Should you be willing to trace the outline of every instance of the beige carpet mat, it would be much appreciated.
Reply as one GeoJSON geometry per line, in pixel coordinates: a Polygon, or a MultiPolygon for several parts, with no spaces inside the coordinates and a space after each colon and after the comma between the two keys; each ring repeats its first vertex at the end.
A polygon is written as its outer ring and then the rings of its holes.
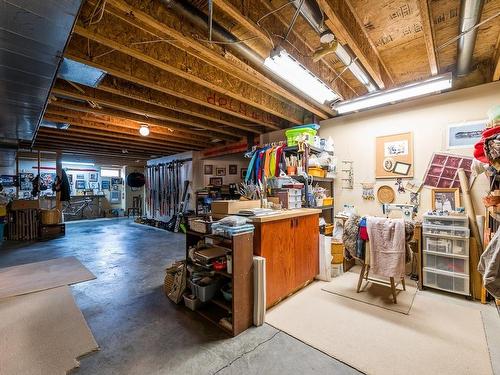
{"type": "Polygon", "coordinates": [[[323,291],[331,293],[365,303],[405,314],[409,314],[417,291],[416,283],[412,280],[406,278],[406,291],[403,291],[401,285],[398,286],[397,297],[397,304],[394,304],[390,286],[381,285],[363,280],[363,285],[359,293],[356,292],[359,276],[359,269],[358,273],[354,272],[347,272],[327,283],[322,288],[323,291]]]}
{"type": "Polygon", "coordinates": [[[92,351],[97,350],[98,346],[80,310],[76,305],[69,287],[65,286],[48,290],[0,300],[0,375],[39,375],[43,374],[62,375],[79,365],[77,358],[92,351]]]}
{"type": "Polygon", "coordinates": [[[410,315],[406,315],[325,292],[321,289],[329,283],[315,282],[267,312],[265,322],[333,357],[367,374],[383,375],[462,374],[491,375],[492,371],[487,344],[480,311],[473,308],[464,307],[430,296],[426,296],[426,292],[417,292],[410,315]]]}
{"type": "Polygon", "coordinates": [[[75,257],[64,257],[51,260],[4,268],[0,268],[0,299],[3,298],[35,292],[65,285],[69,285],[97,278],[75,257]]]}

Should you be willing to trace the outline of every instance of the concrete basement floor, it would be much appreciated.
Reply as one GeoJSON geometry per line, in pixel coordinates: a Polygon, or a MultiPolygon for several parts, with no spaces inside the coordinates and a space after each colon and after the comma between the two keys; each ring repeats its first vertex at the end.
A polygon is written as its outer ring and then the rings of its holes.
{"type": "Polygon", "coordinates": [[[100,351],[81,358],[81,366],[74,373],[95,375],[114,374],[202,374],[360,374],[356,370],[268,325],[252,328],[234,338],[230,338],[200,316],[181,306],[176,306],[167,299],[163,293],[164,268],[174,260],[185,257],[184,235],[171,233],[135,224],[127,219],[101,220],[67,224],[65,237],[45,242],[27,243],[5,242],[0,248],[0,267],[5,267],[73,255],[97,276],[95,280],[72,286],[73,293],[100,347],[100,351]]]}

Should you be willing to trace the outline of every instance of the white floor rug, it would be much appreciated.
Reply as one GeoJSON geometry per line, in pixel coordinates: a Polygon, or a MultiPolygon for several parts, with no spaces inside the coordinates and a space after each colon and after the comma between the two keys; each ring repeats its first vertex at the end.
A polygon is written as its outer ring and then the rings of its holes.
{"type": "Polygon", "coordinates": [[[76,305],[68,286],[61,287],[0,300],[0,375],[33,375],[38,374],[64,375],[69,371],[79,365],[77,358],[92,351],[97,350],[98,346],[81,312],[76,305]]]}
{"type": "Polygon", "coordinates": [[[363,285],[359,293],[356,292],[359,276],[359,268],[357,273],[349,271],[333,279],[322,288],[323,291],[335,294],[358,301],[405,314],[409,314],[417,291],[416,283],[408,278],[406,281],[406,291],[402,291],[402,285],[398,286],[397,297],[397,304],[393,304],[393,299],[390,287],[369,282],[363,280],[363,285]]]}
{"type": "Polygon", "coordinates": [[[267,312],[265,322],[333,357],[367,374],[384,375],[438,374],[443,375],[454,374],[492,375],[492,369],[480,310],[464,307],[426,295],[427,292],[417,292],[410,315],[406,315],[322,291],[329,284],[325,282],[315,282],[267,312]]]}

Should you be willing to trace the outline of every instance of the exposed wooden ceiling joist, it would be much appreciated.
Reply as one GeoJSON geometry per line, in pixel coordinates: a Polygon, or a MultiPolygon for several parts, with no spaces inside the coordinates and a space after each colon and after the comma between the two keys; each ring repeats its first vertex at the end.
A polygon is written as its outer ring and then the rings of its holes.
{"type": "Polygon", "coordinates": [[[318,3],[325,13],[328,18],[325,23],[341,40],[345,41],[354,52],[368,72],[381,89],[392,86],[393,80],[380,58],[378,52],[366,34],[346,0],[318,0],[318,3]]]}
{"type": "MultiPolygon", "coordinates": [[[[84,100],[90,100],[102,105],[148,117],[151,117],[180,124],[208,130],[215,132],[232,136],[239,131],[228,129],[228,126],[222,126],[216,123],[198,118],[190,115],[182,115],[177,112],[171,110],[157,105],[147,104],[145,102],[123,97],[97,89],[86,87],[81,87],[80,91],[73,87],[62,82],[58,82],[51,92],[57,96],[63,96],[75,99],[84,100]]],[[[239,130],[243,136],[247,132],[259,134],[261,133],[250,126],[234,125],[229,126],[239,130]]]]}
{"type": "Polygon", "coordinates": [[[166,94],[161,92],[114,77],[108,75],[99,86],[99,90],[105,91],[109,93],[155,105],[175,111],[181,114],[192,116],[220,124],[234,127],[236,125],[245,125],[263,130],[263,128],[256,124],[249,124],[236,117],[202,106],[166,94]]]}
{"type": "MultiPolygon", "coordinates": [[[[271,95],[276,94],[302,107],[324,119],[332,116],[332,111],[319,108],[311,104],[310,100],[302,98],[288,91],[223,48],[213,44],[207,46],[189,35],[193,33],[185,22],[178,22],[178,18],[171,12],[166,11],[159,2],[151,2],[146,12],[122,0],[108,0],[105,10],[136,27],[158,38],[162,38],[166,40],[173,40],[172,44],[213,66],[223,70],[237,78],[243,80],[257,88],[267,90],[271,95]]],[[[245,25],[252,28],[252,32],[270,46],[272,46],[267,36],[253,21],[239,13],[236,8],[224,1],[215,3],[227,11],[231,6],[230,12],[240,16],[245,25]]],[[[145,4],[136,4],[141,7],[145,4]]]]}
{"type": "Polygon", "coordinates": [[[429,67],[432,75],[435,75],[439,73],[439,69],[438,62],[436,54],[436,49],[434,41],[434,36],[431,23],[432,19],[430,11],[429,0],[418,0],[418,5],[422,22],[422,25],[427,53],[429,63],[429,67]]]}
{"type": "Polygon", "coordinates": [[[182,149],[193,149],[197,150],[202,149],[206,145],[195,144],[197,145],[190,144],[186,142],[182,142],[169,139],[162,136],[155,135],[151,132],[147,137],[138,136],[138,132],[130,129],[125,129],[119,128],[106,124],[59,116],[52,115],[47,112],[44,118],[50,121],[60,122],[63,121],[71,124],[71,130],[78,131],[89,134],[100,135],[104,137],[112,137],[116,139],[122,139],[130,142],[134,142],[146,144],[166,146],[173,149],[177,148],[182,149]]]}
{"type": "MultiPolygon", "coordinates": [[[[73,117],[63,111],[55,111],[52,109],[48,109],[44,115],[44,119],[55,122],[68,123],[72,125],[77,125],[88,129],[103,130],[109,131],[111,133],[129,135],[137,139],[139,126],[133,126],[125,127],[116,125],[98,118],[92,117],[85,117],[85,114],[74,113],[73,117]]],[[[148,139],[160,141],[166,144],[193,145],[193,140],[180,139],[172,137],[168,132],[162,133],[158,133],[157,130],[163,128],[150,126],[150,133],[148,139]]],[[[210,146],[211,144],[202,140],[196,142],[196,148],[201,148],[210,146]]]]}
{"type": "MultiPolygon", "coordinates": [[[[44,116],[59,117],[60,122],[64,122],[64,119],[77,119],[85,122],[102,124],[104,126],[110,126],[124,132],[129,131],[136,134],[141,126],[136,121],[125,120],[106,115],[82,112],[61,108],[51,105],[49,105],[44,116]]],[[[204,137],[186,136],[185,138],[179,137],[167,128],[150,124],[150,130],[153,136],[165,137],[165,136],[174,141],[182,143],[196,142],[200,144],[209,144],[204,137]]]]}
{"type": "MultiPolygon", "coordinates": [[[[119,26],[111,23],[106,24],[100,23],[92,27],[98,31],[95,32],[77,25],[73,29],[78,35],[87,38],[107,47],[157,68],[162,71],[172,87],[189,87],[189,92],[199,92],[204,98],[206,104],[207,98],[220,96],[229,102],[233,101],[235,106],[239,108],[246,106],[265,112],[294,123],[301,123],[304,115],[302,109],[290,103],[286,103],[237,79],[234,79],[222,70],[214,68],[168,44],[162,43],[140,44],[129,48],[134,42],[143,42],[144,39],[138,40],[137,36],[124,34],[119,26]],[[103,35],[113,35],[113,40],[103,35]],[[156,56],[162,56],[162,61],[152,56],[156,56]]],[[[272,129],[278,129],[278,127],[267,123],[261,124],[272,129]]]]}
{"type": "Polygon", "coordinates": [[[493,60],[493,67],[492,71],[493,71],[492,77],[492,81],[495,81],[500,79],[500,35],[499,33],[497,40],[494,57],[493,60]]]}
{"type": "Polygon", "coordinates": [[[124,141],[118,138],[114,138],[111,136],[93,135],[78,129],[58,130],[46,129],[42,128],[37,138],[41,140],[47,137],[60,140],[64,142],[86,142],[94,144],[93,149],[97,149],[111,147],[118,147],[121,149],[132,150],[140,152],[158,152],[162,153],[165,152],[186,150],[185,148],[177,146],[173,147],[166,145],[156,145],[149,143],[147,143],[124,141]]]}
{"type": "MultiPolygon", "coordinates": [[[[69,58],[74,60],[103,70],[114,76],[181,99],[242,119],[246,123],[253,123],[274,128],[281,127],[281,120],[275,116],[260,110],[255,109],[242,103],[240,107],[237,102],[226,96],[217,94],[210,92],[206,89],[200,91],[194,90],[193,85],[181,79],[173,80],[165,72],[161,70],[130,57],[121,56],[121,58],[114,58],[110,55],[103,56],[96,60],[89,57],[83,51],[87,43],[83,38],[79,41],[74,35],[65,55],[69,58]]],[[[99,51],[104,51],[103,49],[95,48],[99,51]]]]}
{"type": "Polygon", "coordinates": [[[200,131],[184,128],[170,122],[160,120],[152,118],[147,118],[141,115],[138,115],[127,111],[123,111],[109,108],[91,108],[85,104],[63,100],[58,100],[51,103],[52,107],[53,106],[81,112],[105,115],[128,120],[164,127],[165,128],[174,130],[173,134],[180,138],[196,140],[190,135],[201,136],[206,135],[209,137],[218,137],[218,138],[230,141],[238,140],[240,138],[235,133],[233,136],[223,135],[215,135],[211,132],[200,133],[200,131]]]}

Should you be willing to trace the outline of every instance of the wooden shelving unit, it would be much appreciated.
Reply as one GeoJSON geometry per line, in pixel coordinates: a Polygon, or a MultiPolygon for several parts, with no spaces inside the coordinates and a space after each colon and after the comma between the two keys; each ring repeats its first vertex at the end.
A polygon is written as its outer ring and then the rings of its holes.
{"type": "Polygon", "coordinates": [[[230,302],[225,300],[220,291],[217,291],[215,297],[203,304],[196,312],[230,335],[235,336],[249,328],[253,323],[253,233],[245,233],[236,235],[229,239],[219,236],[208,234],[203,234],[191,231],[187,231],[186,236],[186,260],[188,265],[196,265],[200,267],[210,268],[194,262],[189,258],[188,253],[189,248],[196,245],[201,240],[210,239],[215,246],[223,247],[232,253],[232,274],[225,271],[212,271],[216,275],[226,280],[231,282],[233,294],[230,302]],[[229,329],[220,323],[220,320],[225,317],[232,317],[232,329],[229,329]]]}

